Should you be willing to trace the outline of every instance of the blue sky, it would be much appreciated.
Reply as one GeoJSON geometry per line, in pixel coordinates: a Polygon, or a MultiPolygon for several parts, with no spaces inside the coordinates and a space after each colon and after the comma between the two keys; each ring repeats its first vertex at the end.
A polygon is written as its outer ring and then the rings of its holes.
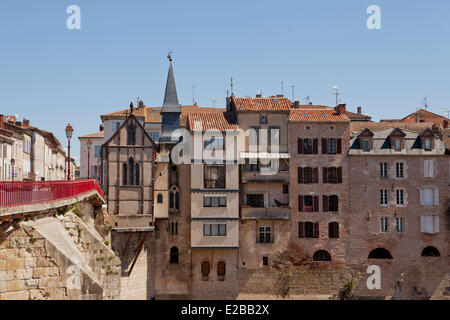
{"type": "MultiPolygon", "coordinates": [[[[314,104],[334,105],[331,87],[337,84],[342,90],[341,100],[353,112],[359,104],[375,119],[403,117],[420,107],[422,98],[429,94],[430,111],[442,114],[443,107],[450,108],[450,1],[387,0],[245,1],[227,0],[160,1],[50,0],[41,1],[1,0],[0,5],[0,113],[17,115],[31,120],[32,125],[51,131],[66,145],[64,129],[69,121],[74,127],[76,136],[96,131],[101,121],[98,115],[127,107],[139,95],[149,107],[162,104],[168,66],[166,55],[169,50],[174,51],[174,67],[180,104],[192,104],[192,85],[196,84],[196,99],[200,106],[212,106],[215,98],[218,106],[223,106],[231,75],[234,79],[236,96],[254,96],[261,88],[263,95],[280,93],[283,80],[285,94],[291,99],[290,85],[294,84],[296,100],[309,95],[314,104]],[[67,30],[66,25],[66,8],[73,4],[81,7],[81,30],[67,30]],[[381,7],[382,30],[367,30],[367,7],[373,4],[381,7]]],[[[79,155],[78,139],[74,139],[73,154],[79,155]]]]}

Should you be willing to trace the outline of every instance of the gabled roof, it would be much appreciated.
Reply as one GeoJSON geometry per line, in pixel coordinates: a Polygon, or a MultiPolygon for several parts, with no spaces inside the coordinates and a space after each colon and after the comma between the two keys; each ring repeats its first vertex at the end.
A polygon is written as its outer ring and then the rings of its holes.
{"type": "Polygon", "coordinates": [[[369,129],[367,128],[363,130],[359,135],[359,137],[373,137],[374,135],[374,133],[369,129]]]}
{"type": "Polygon", "coordinates": [[[243,111],[273,111],[271,112],[277,111],[281,111],[288,112],[291,107],[291,103],[290,100],[284,97],[259,97],[253,98],[251,97],[239,98],[232,96],[231,99],[232,104],[234,104],[238,112],[243,111]]]}
{"type": "Polygon", "coordinates": [[[223,132],[231,130],[233,131],[238,130],[238,125],[234,115],[232,112],[211,113],[203,112],[193,113],[188,114],[188,120],[189,130],[194,131],[194,130],[211,131],[216,131],[223,132]]]}
{"type": "Polygon", "coordinates": [[[349,118],[344,114],[339,114],[333,109],[290,109],[290,113],[289,120],[292,122],[350,122],[349,118]]]}
{"type": "MultiPolygon", "coordinates": [[[[129,107],[126,109],[114,112],[101,115],[101,120],[104,121],[108,119],[117,119],[119,120],[126,119],[131,112],[129,107]]],[[[146,114],[145,107],[140,107],[142,108],[135,108],[133,111],[133,115],[138,118],[145,118],[146,114]]]]}
{"type": "Polygon", "coordinates": [[[397,122],[357,122],[359,121],[353,122],[353,120],[350,124],[350,132],[352,136],[357,136],[361,132],[367,128],[371,130],[374,134],[376,132],[394,128],[398,128],[408,130],[417,133],[421,132],[427,128],[431,128],[431,123],[419,123],[397,122]]]}
{"type": "Polygon", "coordinates": [[[425,117],[438,118],[442,120],[446,120],[449,121],[450,119],[447,118],[438,114],[434,113],[424,109],[420,109],[416,111],[401,119],[401,121],[408,120],[406,119],[410,118],[416,114],[421,115],[425,117]]]}
{"type": "Polygon", "coordinates": [[[404,133],[400,128],[394,128],[390,134],[389,136],[392,137],[405,137],[406,135],[405,131],[404,133]]]}
{"type": "Polygon", "coordinates": [[[433,131],[429,128],[426,129],[419,134],[420,137],[436,137],[436,136],[433,131]]]}
{"type": "Polygon", "coordinates": [[[346,111],[346,114],[348,118],[352,121],[371,121],[372,118],[368,115],[361,114],[355,113],[348,111],[346,111]]]}

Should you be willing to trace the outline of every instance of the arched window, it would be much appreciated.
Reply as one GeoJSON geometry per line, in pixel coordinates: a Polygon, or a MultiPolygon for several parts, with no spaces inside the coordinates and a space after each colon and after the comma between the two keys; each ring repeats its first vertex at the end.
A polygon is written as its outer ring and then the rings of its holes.
{"type": "Polygon", "coordinates": [[[383,248],[378,248],[371,251],[368,257],[368,259],[393,259],[393,258],[389,251],[383,248]]]}
{"type": "Polygon", "coordinates": [[[157,202],[158,204],[162,204],[163,202],[163,196],[160,192],[157,196],[157,202]]]}
{"type": "Polygon", "coordinates": [[[170,263],[173,264],[178,264],[179,262],[179,249],[176,247],[172,247],[170,250],[170,263]]]}
{"type": "Polygon", "coordinates": [[[314,261],[331,261],[331,257],[329,253],[327,251],[323,250],[319,250],[314,253],[313,258],[314,261]]]}
{"type": "Polygon", "coordinates": [[[224,281],[225,279],[226,267],[225,262],[221,261],[217,263],[217,270],[218,280],[220,281],[224,281]]]}
{"type": "Polygon", "coordinates": [[[210,269],[210,265],[208,261],[203,261],[205,262],[202,262],[201,266],[202,280],[204,281],[208,281],[209,279],[210,269]]]}
{"type": "Polygon", "coordinates": [[[131,157],[130,157],[128,162],[129,170],[129,179],[128,184],[130,185],[134,185],[134,180],[135,176],[134,175],[134,170],[135,166],[134,163],[134,159],[131,157]]]}
{"type": "Polygon", "coordinates": [[[180,198],[179,189],[175,186],[173,186],[170,191],[169,196],[169,208],[173,210],[179,210],[180,206],[179,202],[180,198]]]}
{"type": "Polygon", "coordinates": [[[123,185],[127,185],[127,165],[125,162],[123,165],[123,179],[122,183],[123,185]]]}
{"type": "Polygon", "coordinates": [[[140,167],[138,163],[136,163],[136,170],[135,177],[136,175],[135,185],[140,185],[140,167]]]}
{"type": "Polygon", "coordinates": [[[136,143],[136,128],[134,124],[132,123],[130,123],[127,128],[127,144],[130,145],[135,145],[136,143]]]}
{"type": "Polygon", "coordinates": [[[423,249],[421,256],[422,254],[422,257],[440,257],[440,253],[437,248],[433,247],[434,246],[430,246],[423,249]]]}

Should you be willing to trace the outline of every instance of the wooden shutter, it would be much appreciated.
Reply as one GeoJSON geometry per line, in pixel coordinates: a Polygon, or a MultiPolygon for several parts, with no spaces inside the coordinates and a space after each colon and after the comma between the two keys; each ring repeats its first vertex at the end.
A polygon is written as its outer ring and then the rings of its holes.
{"type": "Polygon", "coordinates": [[[329,238],[339,238],[339,223],[337,222],[330,222],[328,228],[329,226],[329,238]]]}
{"type": "Polygon", "coordinates": [[[303,170],[305,170],[301,167],[298,167],[298,182],[299,184],[304,182],[303,174],[303,170]]]}
{"type": "Polygon", "coordinates": [[[299,228],[299,238],[304,238],[304,224],[303,222],[299,222],[298,224],[299,228]]]}
{"type": "Polygon", "coordinates": [[[314,196],[313,199],[313,212],[318,212],[319,210],[319,198],[318,196],[314,196]]]}
{"type": "Polygon", "coordinates": [[[313,139],[313,154],[318,154],[318,139],[316,138],[317,139],[313,139]]]}
{"type": "Polygon", "coordinates": [[[337,170],[337,177],[338,183],[342,183],[342,167],[339,167],[337,170]]]}
{"type": "Polygon", "coordinates": [[[313,238],[319,238],[319,222],[315,222],[314,225],[313,234],[313,238]]]}
{"type": "Polygon", "coordinates": [[[327,183],[328,181],[328,169],[327,167],[323,167],[323,183],[327,183]]]}
{"type": "Polygon", "coordinates": [[[322,154],[327,154],[327,139],[323,138],[322,139],[322,154]]]}
{"type": "Polygon", "coordinates": [[[433,190],[434,200],[434,204],[435,206],[439,205],[439,190],[438,188],[434,188],[433,190]]]}
{"type": "Polygon", "coordinates": [[[425,201],[424,202],[425,197],[424,190],[423,188],[420,188],[419,191],[420,205],[424,205],[425,201]]]}
{"type": "Polygon", "coordinates": [[[298,154],[303,154],[303,139],[299,138],[298,139],[298,154]]]}
{"type": "Polygon", "coordinates": [[[318,167],[314,168],[313,169],[312,183],[318,183],[318,167]]]}
{"type": "Polygon", "coordinates": [[[340,138],[338,139],[337,140],[337,154],[341,154],[342,152],[342,139],[340,138]]]}
{"type": "Polygon", "coordinates": [[[338,196],[334,196],[333,199],[333,207],[335,212],[339,211],[339,200],[338,196]]]}
{"type": "Polygon", "coordinates": [[[323,195],[323,211],[326,212],[329,210],[329,197],[327,195],[323,195]]]}
{"type": "Polygon", "coordinates": [[[299,212],[303,212],[303,197],[304,196],[300,195],[298,197],[298,210],[299,212]]]}

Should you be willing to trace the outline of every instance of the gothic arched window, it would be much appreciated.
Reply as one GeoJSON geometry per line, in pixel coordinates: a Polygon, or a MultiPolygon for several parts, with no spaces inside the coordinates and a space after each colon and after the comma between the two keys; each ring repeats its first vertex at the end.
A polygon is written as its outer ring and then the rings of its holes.
{"type": "Polygon", "coordinates": [[[135,184],[134,181],[135,176],[134,175],[134,167],[135,169],[134,160],[132,157],[130,157],[128,162],[129,170],[129,185],[133,185],[135,184]]]}
{"type": "Polygon", "coordinates": [[[136,163],[136,172],[135,177],[136,175],[135,185],[140,185],[140,167],[138,163],[136,163]]]}
{"type": "Polygon", "coordinates": [[[122,178],[123,178],[122,184],[125,185],[127,185],[127,164],[125,163],[123,163],[123,174],[122,178]]]}
{"type": "Polygon", "coordinates": [[[179,249],[176,247],[172,247],[170,250],[170,263],[173,264],[178,264],[179,262],[179,249]]]}
{"type": "Polygon", "coordinates": [[[130,123],[127,128],[127,144],[130,145],[135,145],[136,143],[136,128],[134,124],[132,123],[130,123]]]}

